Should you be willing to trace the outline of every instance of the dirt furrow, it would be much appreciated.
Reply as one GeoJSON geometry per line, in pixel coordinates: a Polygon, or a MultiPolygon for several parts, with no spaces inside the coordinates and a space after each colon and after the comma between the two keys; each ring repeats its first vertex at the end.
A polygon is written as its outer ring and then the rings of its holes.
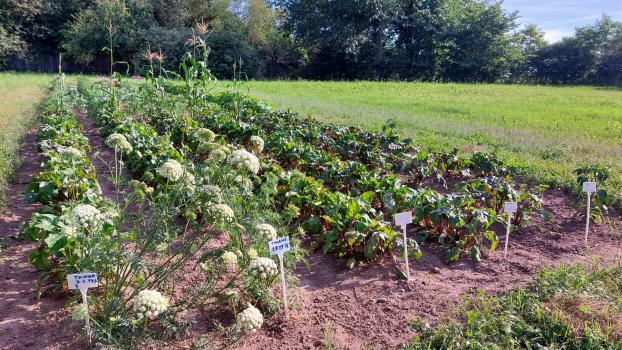
{"type": "Polygon", "coordinates": [[[27,221],[41,206],[36,204],[27,204],[24,199],[24,194],[31,179],[40,169],[42,158],[37,151],[36,136],[38,128],[29,130],[18,156],[21,160],[21,164],[9,186],[10,191],[7,195],[7,203],[0,217],[0,237],[2,248],[0,255],[0,327],[1,349],[55,349],[74,340],[65,332],[70,325],[59,321],[65,314],[63,299],[51,296],[43,296],[39,302],[35,297],[36,286],[39,274],[30,263],[28,259],[29,254],[37,248],[37,244],[18,240],[20,222],[27,221]]]}

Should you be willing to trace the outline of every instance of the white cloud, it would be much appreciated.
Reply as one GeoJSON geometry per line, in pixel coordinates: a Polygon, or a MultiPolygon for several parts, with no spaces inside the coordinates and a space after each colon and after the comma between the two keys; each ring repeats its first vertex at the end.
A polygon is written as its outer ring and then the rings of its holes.
{"type": "Polygon", "coordinates": [[[562,28],[554,28],[550,29],[544,29],[544,38],[547,42],[552,43],[554,43],[560,41],[564,37],[572,36],[574,32],[570,30],[562,28]]]}

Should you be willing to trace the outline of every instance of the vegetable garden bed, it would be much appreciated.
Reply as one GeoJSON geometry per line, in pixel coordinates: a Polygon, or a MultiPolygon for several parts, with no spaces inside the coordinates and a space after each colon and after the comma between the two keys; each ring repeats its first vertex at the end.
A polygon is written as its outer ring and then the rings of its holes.
{"type": "MultiPolygon", "coordinates": [[[[587,260],[600,255],[607,264],[620,259],[616,219],[605,212],[610,200],[606,192],[595,197],[599,217],[611,225],[595,227],[590,252],[581,250],[582,225],[571,196],[554,191],[542,192],[515,184],[502,161],[490,154],[461,155],[456,151],[434,154],[398,137],[390,121],[381,132],[367,132],[359,128],[324,124],[289,113],[272,111],[262,103],[234,91],[209,95],[209,72],[201,59],[190,55],[184,59],[183,87],[173,89],[153,71],[144,84],[124,84],[116,74],[108,80],[79,79],[78,89],[67,89],[61,76],[42,116],[37,145],[44,158],[41,171],[33,178],[27,192],[27,201],[42,205],[21,230],[22,237],[39,244],[28,258],[41,272],[37,294],[71,296],[65,281],[69,273],[98,272],[101,285],[89,293],[94,344],[125,347],[174,346],[196,347],[285,348],[329,346],[332,341],[346,348],[397,346],[417,335],[407,323],[417,317],[433,321],[455,305],[455,299],[475,288],[488,292],[504,291],[523,284],[542,267],[587,260]],[[282,321],[282,298],[277,286],[277,265],[268,252],[268,241],[288,235],[294,248],[286,257],[288,284],[295,289],[291,321],[282,321]],[[496,250],[505,219],[503,202],[518,201],[519,211],[510,219],[514,227],[509,258],[504,260],[496,250]],[[412,209],[414,221],[405,243],[392,223],[393,214],[412,209]],[[85,135],[75,113],[84,103],[100,134],[85,135]],[[413,282],[403,281],[400,264],[406,244],[409,248],[413,282]],[[101,137],[110,150],[104,153],[92,153],[93,137],[101,137]]],[[[75,321],[88,317],[75,295],[67,299],[75,321]]],[[[606,180],[602,173],[585,168],[580,174],[584,179],[606,180]]]]}

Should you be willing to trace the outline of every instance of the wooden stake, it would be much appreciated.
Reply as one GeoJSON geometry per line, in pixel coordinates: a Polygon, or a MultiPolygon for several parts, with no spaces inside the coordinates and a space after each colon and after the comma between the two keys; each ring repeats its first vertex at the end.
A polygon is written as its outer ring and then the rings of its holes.
{"type": "Polygon", "coordinates": [[[282,290],[284,306],[285,314],[285,319],[289,321],[288,302],[287,291],[286,287],[285,276],[283,260],[283,253],[280,253],[279,255],[278,253],[279,261],[281,278],[282,290]]]}
{"type": "Polygon", "coordinates": [[[588,240],[589,230],[591,211],[591,193],[587,191],[587,209],[586,216],[585,235],[584,242],[586,248],[588,245],[588,240]]]}

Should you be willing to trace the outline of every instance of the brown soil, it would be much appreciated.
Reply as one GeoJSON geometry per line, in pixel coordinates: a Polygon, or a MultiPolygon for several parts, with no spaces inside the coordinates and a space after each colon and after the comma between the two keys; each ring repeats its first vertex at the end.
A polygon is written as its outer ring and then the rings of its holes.
{"type": "MultiPolygon", "coordinates": [[[[83,124],[83,134],[88,138],[91,149],[89,155],[97,172],[97,179],[104,196],[111,199],[115,199],[115,190],[114,186],[109,180],[113,171],[111,167],[114,167],[114,150],[108,148],[105,144],[99,128],[95,125],[91,119],[87,117],[86,113],[78,111],[74,111],[74,115],[79,123],[83,124]]],[[[128,173],[125,169],[122,174],[122,175],[128,173]]]]}
{"type": "Polygon", "coordinates": [[[24,194],[32,176],[40,170],[41,156],[37,153],[36,138],[37,129],[33,128],[28,133],[19,156],[22,162],[10,184],[6,207],[0,217],[0,241],[2,245],[0,256],[0,349],[30,349],[57,348],[59,344],[71,344],[77,329],[73,327],[70,331],[66,331],[70,325],[59,321],[66,316],[63,306],[66,300],[54,297],[44,297],[39,301],[34,297],[39,274],[28,261],[29,254],[37,248],[37,244],[18,240],[19,226],[21,222],[26,221],[39,209],[40,205],[29,205],[24,202],[24,194]]]}
{"type": "Polygon", "coordinates": [[[310,269],[300,266],[295,272],[301,281],[296,305],[287,322],[281,314],[266,321],[258,334],[247,338],[239,345],[239,349],[310,349],[326,347],[327,338],[339,349],[357,349],[369,347],[382,349],[398,346],[414,336],[407,323],[419,316],[432,322],[441,316],[465,294],[477,289],[491,293],[504,291],[526,284],[542,267],[590,261],[599,256],[604,264],[619,263],[621,254],[619,232],[612,232],[607,225],[591,225],[590,247],[587,251],[583,248],[584,224],[573,219],[576,210],[568,204],[572,198],[551,190],[545,196],[545,210],[553,215],[551,222],[545,223],[540,219],[535,220],[530,228],[523,233],[510,235],[508,260],[503,258],[503,244],[484,261],[476,263],[464,258],[457,263],[447,266],[440,259],[441,251],[429,243],[422,247],[424,254],[422,260],[410,262],[411,282],[399,281],[394,277],[392,261],[349,270],[343,268],[343,263],[315,252],[309,256],[310,269]]]}
{"type": "MultiPolygon", "coordinates": [[[[414,335],[407,322],[418,316],[433,322],[459,301],[459,296],[476,289],[492,292],[504,291],[525,284],[541,267],[580,262],[588,262],[595,257],[601,257],[605,263],[617,263],[620,259],[620,243],[607,225],[593,225],[590,238],[590,249],[586,252],[583,248],[583,223],[574,219],[575,209],[569,205],[571,197],[552,191],[545,195],[545,209],[553,215],[550,224],[536,219],[527,231],[510,236],[509,257],[503,258],[503,246],[479,264],[463,259],[450,267],[441,262],[439,248],[432,244],[423,245],[424,257],[419,261],[411,261],[411,282],[400,281],[395,278],[391,259],[352,270],[344,270],[344,263],[318,253],[310,253],[308,269],[301,264],[294,272],[300,280],[300,287],[290,291],[293,296],[289,321],[284,321],[282,312],[266,321],[259,333],[245,338],[235,346],[239,349],[304,349],[325,348],[330,341],[339,349],[358,349],[362,347],[387,348],[399,345],[414,335]]],[[[0,306],[0,349],[53,349],[81,346],[75,341],[80,325],[66,321],[68,315],[64,308],[67,299],[44,297],[38,304],[34,297],[35,285],[39,273],[30,266],[27,256],[37,245],[16,240],[19,223],[28,219],[39,207],[23,203],[23,194],[32,174],[38,172],[41,159],[36,151],[35,130],[29,132],[20,156],[24,160],[12,184],[5,211],[0,217],[2,251],[0,269],[0,306]]],[[[112,162],[113,153],[104,146],[98,130],[83,114],[77,114],[77,119],[85,125],[84,133],[89,137],[90,144],[103,160],[91,155],[100,177],[100,183],[106,196],[113,197],[112,187],[102,175],[109,173],[106,162],[112,162]]],[[[210,329],[210,317],[197,317],[197,322],[210,329]]]]}

